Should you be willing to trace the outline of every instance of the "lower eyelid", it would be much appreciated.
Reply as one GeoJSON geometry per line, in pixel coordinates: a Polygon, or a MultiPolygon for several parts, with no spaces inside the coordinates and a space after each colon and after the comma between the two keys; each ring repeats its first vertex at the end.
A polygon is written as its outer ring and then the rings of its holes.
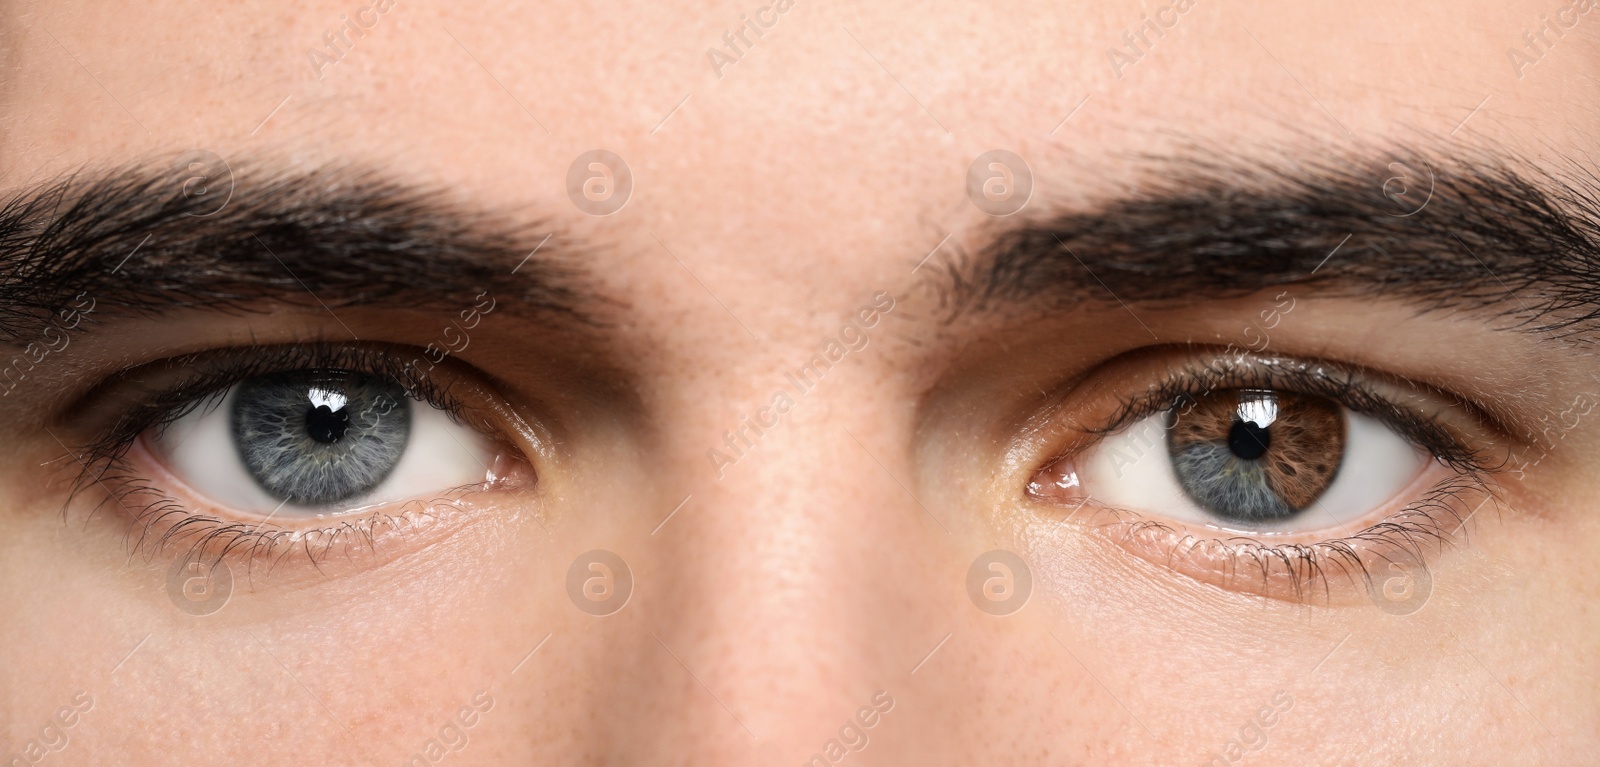
{"type": "Polygon", "coordinates": [[[1134,512],[1116,509],[1085,499],[1076,504],[1047,503],[1047,526],[1070,524],[1155,566],[1194,582],[1252,596],[1338,607],[1370,605],[1386,600],[1379,588],[1394,572],[1423,573],[1451,548],[1465,540],[1464,528],[1481,508],[1495,503],[1496,491],[1479,478],[1452,472],[1430,486],[1422,498],[1332,538],[1304,534],[1247,536],[1149,518],[1134,512]]]}
{"type": "Polygon", "coordinates": [[[500,473],[495,481],[436,493],[431,497],[384,504],[336,518],[244,515],[212,508],[180,479],[172,475],[141,439],[89,486],[111,496],[99,504],[101,512],[113,511],[132,555],[163,566],[184,561],[226,565],[240,573],[271,574],[276,584],[289,585],[307,579],[321,580],[366,569],[436,544],[486,518],[504,503],[527,503],[525,489],[532,485],[532,473],[523,462],[504,453],[493,467],[500,473]]]}

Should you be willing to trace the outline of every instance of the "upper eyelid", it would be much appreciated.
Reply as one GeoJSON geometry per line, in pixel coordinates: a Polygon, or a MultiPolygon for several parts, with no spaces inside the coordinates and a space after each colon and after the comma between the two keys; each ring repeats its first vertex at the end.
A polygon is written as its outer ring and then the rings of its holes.
{"type": "MultiPolygon", "coordinates": [[[[1169,369],[1146,390],[1138,394],[1121,398],[1117,411],[1094,426],[1078,427],[1080,432],[1100,437],[1123,429],[1141,419],[1175,407],[1179,397],[1195,397],[1214,391],[1236,388],[1282,388],[1297,386],[1308,393],[1326,396],[1355,411],[1375,417],[1400,430],[1446,462],[1463,471],[1484,471],[1492,469],[1490,458],[1455,434],[1439,417],[1411,409],[1387,396],[1381,389],[1406,387],[1433,396],[1450,396],[1460,404],[1460,397],[1390,375],[1366,371],[1358,366],[1278,356],[1235,354],[1231,358],[1220,354],[1205,364],[1182,365],[1169,369]]],[[[1477,408],[1466,407],[1468,418],[1487,422],[1498,431],[1500,426],[1477,408]]]]}
{"type": "MultiPolygon", "coordinates": [[[[401,348],[384,345],[316,343],[286,344],[224,348],[146,362],[109,376],[76,403],[103,401],[120,387],[132,385],[140,371],[160,370],[170,372],[171,367],[193,368],[195,372],[178,374],[172,381],[150,387],[152,391],[123,404],[112,422],[91,431],[94,435],[81,448],[81,459],[90,463],[116,457],[137,435],[188,413],[246,378],[274,372],[317,367],[351,369],[380,374],[403,372],[409,363],[423,358],[419,348],[414,355],[402,355],[401,348]]],[[[454,415],[464,409],[464,404],[424,372],[405,386],[408,394],[454,415]]]]}

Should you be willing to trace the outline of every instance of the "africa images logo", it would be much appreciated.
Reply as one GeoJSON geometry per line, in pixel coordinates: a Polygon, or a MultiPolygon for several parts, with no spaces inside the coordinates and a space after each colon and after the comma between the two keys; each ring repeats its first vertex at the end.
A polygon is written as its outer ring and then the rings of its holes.
{"type": "Polygon", "coordinates": [[[755,9],[753,19],[747,14],[741,14],[742,23],[733,30],[725,31],[722,37],[724,48],[708,47],[707,52],[708,61],[719,80],[724,76],[726,67],[739,62],[744,56],[749,54],[764,35],[765,31],[774,28],[785,14],[794,7],[794,0],[781,0],[755,9]],[[754,40],[750,36],[751,32],[755,35],[754,40]]]}

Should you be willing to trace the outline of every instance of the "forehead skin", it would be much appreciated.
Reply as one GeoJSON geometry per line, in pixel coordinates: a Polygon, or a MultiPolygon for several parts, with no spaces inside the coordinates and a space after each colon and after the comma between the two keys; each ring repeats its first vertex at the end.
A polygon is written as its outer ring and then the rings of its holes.
{"type": "MultiPolygon", "coordinates": [[[[1124,156],[1198,139],[1234,148],[1436,135],[1538,155],[1593,155],[1597,15],[1588,15],[1520,78],[1507,52],[1558,3],[1196,2],[1141,60],[1117,73],[1108,55],[1157,3],[838,3],[803,0],[719,78],[706,53],[761,3],[396,4],[341,60],[318,73],[309,54],[360,2],[7,4],[0,136],[0,181],[10,188],[79,168],[204,147],[226,157],[260,153],[310,167],[339,160],[367,163],[482,205],[528,212],[602,244],[590,256],[601,291],[629,308],[619,326],[660,438],[648,517],[693,493],[672,537],[644,557],[657,582],[656,603],[623,629],[583,623],[546,649],[548,666],[497,689],[504,708],[460,763],[524,763],[533,752],[560,762],[802,763],[880,688],[899,701],[856,762],[1144,763],[1202,759],[1237,734],[1282,682],[1226,643],[1227,630],[1161,593],[1143,595],[1166,612],[1130,627],[1041,620],[1036,637],[1018,638],[986,624],[957,637],[914,676],[907,672],[970,612],[960,592],[915,586],[958,581],[980,544],[951,542],[882,474],[911,475],[909,459],[887,447],[869,462],[854,443],[901,446],[912,439],[900,354],[866,358],[854,384],[821,396],[747,467],[718,483],[707,478],[704,453],[740,415],[765,403],[780,373],[813,353],[834,322],[880,290],[905,291],[918,264],[943,237],[987,224],[964,194],[966,167],[981,152],[1004,147],[1029,160],[1041,202],[1076,203],[1124,191],[1134,175],[1124,156]],[[568,164],[593,148],[624,156],[636,179],[628,206],[606,219],[578,212],[564,191],[568,164]],[[1049,631],[1064,639],[1107,631],[1124,646],[1066,655],[1049,631]],[[894,607],[861,595],[864,582],[890,590],[894,607]]],[[[1276,756],[1295,762],[1414,746],[1424,759],[1483,758],[1538,731],[1475,661],[1436,634],[1398,637],[1423,672],[1354,662],[1322,690],[1301,695],[1293,718],[1271,734],[1276,756]],[[1399,721],[1390,732],[1350,731],[1349,708],[1361,723],[1399,721]],[[1486,699],[1480,707],[1455,700],[1459,688],[1486,699]]],[[[517,659],[524,645],[493,635],[500,627],[540,637],[551,621],[475,606],[473,626],[443,619],[431,646],[398,648],[351,638],[262,637],[370,742],[420,743],[480,682],[453,676],[481,655],[517,659]],[[333,647],[357,650],[344,664],[317,660],[333,647]],[[433,700],[422,715],[404,701],[433,700]]],[[[349,753],[348,742],[269,662],[244,652],[187,691],[265,701],[260,721],[161,708],[160,679],[107,693],[97,733],[142,744],[134,719],[148,716],[200,752],[272,736],[285,753],[349,753]]],[[[1316,645],[1313,660],[1330,646],[1302,614],[1260,612],[1316,645]]],[[[401,762],[410,745],[369,749],[378,762],[401,762]]],[[[1519,640],[1485,629],[1474,640],[1504,649],[1519,640]]]]}

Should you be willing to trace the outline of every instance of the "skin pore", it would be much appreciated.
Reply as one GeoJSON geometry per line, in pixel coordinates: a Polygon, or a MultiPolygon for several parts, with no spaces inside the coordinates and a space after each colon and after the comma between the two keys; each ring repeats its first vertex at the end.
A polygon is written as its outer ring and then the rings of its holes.
{"type": "Polygon", "coordinates": [[[1594,230],[1594,16],[1554,3],[856,4],[470,6],[400,3],[5,4],[0,122],[0,331],[28,374],[0,385],[0,756],[26,764],[1239,764],[1556,764],[1580,762],[1597,744],[1597,498],[1594,230]],[[171,420],[147,404],[183,381],[192,395],[282,349],[292,369],[398,359],[488,441],[476,479],[343,519],[225,509],[136,436],[171,420]],[[1330,381],[1416,422],[1394,438],[1460,442],[1381,506],[1269,536],[1220,531],[1164,508],[1123,508],[1100,500],[1137,491],[1066,482],[1119,428],[1151,416],[1133,404],[1163,381],[1201,398],[1214,390],[1330,381]],[[1018,156],[1032,188],[1019,211],[983,191],[990,151],[1018,156]],[[594,193],[595,162],[626,201],[594,193]]]}

